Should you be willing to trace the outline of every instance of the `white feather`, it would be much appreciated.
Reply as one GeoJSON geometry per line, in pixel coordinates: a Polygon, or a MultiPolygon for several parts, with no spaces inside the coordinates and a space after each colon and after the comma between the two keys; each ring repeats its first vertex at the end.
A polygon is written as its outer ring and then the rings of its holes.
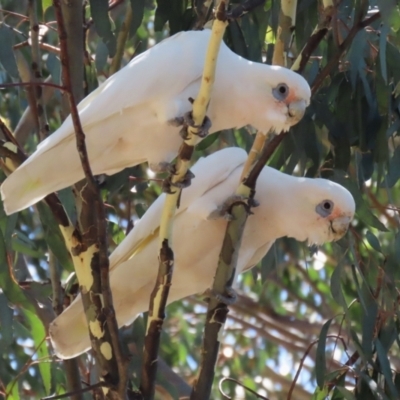
{"type": "MultiPolygon", "coordinates": [[[[191,110],[190,97],[194,98],[198,93],[206,51],[210,36],[210,30],[177,33],[132,60],[127,66],[111,77],[79,104],[79,113],[86,140],[90,164],[94,174],[113,174],[125,168],[147,161],[152,164],[171,161],[175,156],[182,140],[178,133],[180,128],[172,125],[170,121],[191,110]]],[[[238,56],[222,42],[217,65],[216,78],[209,108],[207,113],[212,122],[211,132],[242,126],[249,124],[264,132],[274,128],[278,131],[287,129],[296,122],[289,116],[288,107],[294,102],[309,103],[310,89],[306,81],[299,75],[285,68],[250,62],[238,56]],[[289,89],[289,95],[285,101],[279,101],[274,97],[273,90],[279,83],[285,83],[289,89]]],[[[1,193],[7,215],[33,205],[48,194],[71,185],[82,179],[84,175],[76,148],[74,129],[70,115],[58,130],[40,144],[35,153],[12,174],[7,178],[1,187],[1,193]]]]}
{"type": "MultiPolygon", "coordinates": [[[[235,192],[246,156],[245,152],[237,148],[227,148],[199,161],[193,168],[196,175],[191,187],[183,191],[182,204],[174,220],[173,238],[175,259],[173,280],[168,299],[169,303],[193,294],[204,292],[212,283],[227,222],[223,219],[207,220],[207,212],[216,208],[235,192]]],[[[259,262],[277,238],[288,235],[302,241],[308,238],[319,244],[340,238],[330,228],[331,217],[323,218],[316,212],[317,205],[328,199],[335,204],[331,214],[338,218],[346,216],[351,220],[354,214],[355,205],[351,194],[340,185],[323,179],[298,178],[284,174],[271,168],[265,167],[259,177],[256,190],[256,199],[261,203],[249,217],[245,228],[237,266],[238,273],[250,268],[259,262]]],[[[158,240],[157,233],[164,196],[163,194],[148,210],[140,221],[110,257],[111,267],[110,279],[116,313],[119,326],[131,323],[138,314],[148,309],[150,294],[154,286],[158,268],[158,240]]],[[[90,346],[87,327],[81,301],[79,296],[70,307],[57,317],[50,327],[50,335],[57,355],[63,358],[71,358],[87,350],[90,346]]]]}

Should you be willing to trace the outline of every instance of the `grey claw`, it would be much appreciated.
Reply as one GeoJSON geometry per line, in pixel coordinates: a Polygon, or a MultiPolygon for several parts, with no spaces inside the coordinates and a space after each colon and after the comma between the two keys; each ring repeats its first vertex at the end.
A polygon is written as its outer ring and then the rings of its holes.
{"type": "Polygon", "coordinates": [[[172,191],[172,185],[170,177],[165,179],[164,180],[162,184],[162,192],[166,193],[167,194],[173,194],[176,192],[172,191]]]}
{"type": "MultiPolygon", "coordinates": [[[[186,188],[191,185],[191,180],[196,176],[189,170],[188,170],[182,180],[178,182],[172,182],[171,177],[172,176],[170,176],[163,181],[162,187],[162,191],[168,194],[172,194],[176,192],[172,191],[172,187],[176,187],[177,188],[182,189],[186,188]]],[[[171,175],[174,175],[176,172],[175,165],[171,165],[169,170],[171,175]]]]}
{"type": "Polygon", "coordinates": [[[202,138],[206,137],[212,124],[210,119],[206,115],[201,126],[195,124],[192,116],[192,112],[186,112],[183,117],[178,117],[174,119],[172,124],[177,124],[174,126],[179,126],[183,125],[183,127],[178,134],[182,137],[185,141],[188,137],[187,129],[189,126],[198,129],[198,131],[196,135],[202,138]]]}
{"type": "Polygon", "coordinates": [[[168,123],[172,126],[178,127],[183,125],[185,121],[184,122],[184,117],[177,117],[173,119],[168,121],[168,123]]]}
{"type": "Polygon", "coordinates": [[[231,287],[226,287],[225,290],[226,294],[219,293],[212,289],[209,290],[208,294],[213,297],[219,302],[223,303],[227,305],[231,305],[235,303],[238,297],[236,291],[231,287]]]}
{"type": "Polygon", "coordinates": [[[259,201],[255,200],[254,198],[250,198],[248,201],[248,205],[253,208],[254,206],[254,208],[259,206],[260,205],[259,201]]]}
{"type": "Polygon", "coordinates": [[[314,244],[309,246],[308,246],[310,254],[310,258],[311,257],[318,253],[319,249],[320,248],[316,245],[314,244]]]}
{"type": "Polygon", "coordinates": [[[237,203],[244,203],[246,210],[249,214],[253,214],[250,208],[259,206],[260,203],[256,200],[252,198],[249,198],[235,194],[231,196],[220,206],[215,210],[210,213],[207,219],[212,220],[218,219],[222,218],[228,221],[232,221],[234,218],[231,212],[232,206],[237,203]]]}
{"type": "Polygon", "coordinates": [[[166,162],[162,161],[164,162],[155,163],[151,163],[149,166],[152,171],[156,173],[159,173],[170,172],[170,170],[173,165],[172,163],[166,162]]]}

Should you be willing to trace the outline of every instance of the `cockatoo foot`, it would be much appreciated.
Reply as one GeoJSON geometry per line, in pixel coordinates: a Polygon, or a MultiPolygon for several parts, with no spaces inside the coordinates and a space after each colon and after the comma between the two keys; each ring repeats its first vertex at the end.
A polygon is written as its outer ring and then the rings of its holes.
{"type": "Polygon", "coordinates": [[[188,170],[183,178],[178,182],[172,182],[172,177],[175,173],[175,165],[172,165],[169,169],[169,170],[171,174],[169,177],[164,180],[162,187],[163,192],[167,193],[168,194],[173,194],[174,192],[171,187],[177,187],[175,188],[183,189],[191,185],[191,180],[196,176],[189,170],[188,170]]]}
{"type": "Polygon", "coordinates": [[[151,163],[150,162],[149,167],[153,172],[158,173],[171,172],[171,168],[173,167],[173,164],[165,161],[161,161],[163,162],[155,163],[151,163]]]}
{"type": "Polygon", "coordinates": [[[226,287],[225,290],[226,294],[224,294],[217,292],[213,289],[208,289],[205,293],[208,299],[211,297],[215,298],[217,301],[227,305],[231,305],[235,303],[237,300],[237,296],[238,298],[236,291],[231,287],[226,287]]]}
{"type": "Polygon", "coordinates": [[[202,138],[206,137],[211,127],[211,121],[206,115],[201,126],[195,124],[192,116],[192,112],[186,112],[183,117],[178,117],[169,122],[175,126],[183,126],[179,133],[181,137],[185,140],[188,138],[187,128],[189,127],[197,128],[198,131],[196,135],[202,138]]]}
{"type": "Polygon", "coordinates": [[[233,205],[239,203],[244,203],[247,210],[251,215],[250,208],[259,206],[259,202],[254,199],[250,199],[244,196],[238,195],[232,195],[220,206],[215,210],[208,215],[207,220],[214,220],[222,218],[229,221],[233,221],[233,217],[231,211],[233,205]]]}
{"type": "Polygon", "coordinates": [[[311,257],[318,253],[319,249],[319,246],[318,246],[314,244],[308,246],[310,254],[310,258],[311,257]]]}

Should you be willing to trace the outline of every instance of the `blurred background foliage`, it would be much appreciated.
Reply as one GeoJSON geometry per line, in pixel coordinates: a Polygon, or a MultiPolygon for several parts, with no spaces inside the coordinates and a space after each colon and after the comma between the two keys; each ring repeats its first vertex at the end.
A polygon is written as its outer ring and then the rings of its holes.
{"type": "MultiPolygon", "coordinates": [[[[328,177],[346,186],[356,198],[357,215],[349,233],[339,242],[312,249],[287,237],[279,240],[256,268],[239,277],[239,298],[229,314],[215,380],[228,375],[269,399],[400,399],[399,305],[400,249],[399,220],[400,150],[398,132],[400,125],[400,8],[394,0],[298,0],[295,33],[286,59],[289,68],[316,28],[327,22],[327,33],[310,58],[303,72],[313,89],[313,99],[305,117],[286,137],[270,161],[270,165],[290,174],[328,177]],[[326,20],[326,7],[329,3],[330,18],[326,20]]],[[[33,399],[66,391],[66,375],[62,362],[54,357],[49,341],[45,339],[48,326],[53,317],[49,262],[59,270],[65,289],[65,306],[76,291],[72,265],[55,222],[45,206],[39,205],[7,218],[0,206],[0,394],[11,399],[33,399]]],[[[84,57],[85,95],[101,82],[131,59],[169,35],[184,30],[201,28],[211,16],[212,2],[201,0],[89,0],[80,3],[77,12],[83,12],[86,50],[84,57]]],[[[29,155],[41,139],[31,109],[33,88],[8,85],[39,78],[60,85],[59,45],[51,0],[0,0],[0,116],[29,155]],[[41,77],[33,75],[30,24],[34,17],[40,24],[39,37],[41,77]]],[[[161,399],[174,399],[189,393],[199,364],[205,304],[200,295],[169,305],[161,347],[161,366],[158,377],[157,397],[161,399]]],[[[144,165],[123,171],[111,177],[99,177],[107,212],[110,252],[160,193],[160,176],[154,177],[144,165]]],[[[271,63],[279,20],[280,0],[268,1],[229,25],[225,40],[233,50],[249,60],[271,63]]],[[[251,128],[213,134],[199,145],[195,158],[226,146],[239,146],[248,150],[252,143],[251,128]]],[[[139,373],[145,316],[137,319],[134,324],[121,330],[123,342],[133,355],[130,368],[135,384],[139,373]]],[[[57,88],[43,87],[45,107],[51,133],[57,128],[68,113],[62,93],[57,88]]],[[[99,377],[91,354],[80,357],[78,363],[82,379],[88,383],[96,383],[99,377]]],[[[257,398],[233,382],[225,382],[222,389],[235,400],[257,398]]],[[[70,216],[74,219],[74,208],[70,188],[59,194],[70,216]]],[[[212,399],[223,398],[216,384],[212,399]]],[[[155,65],[162,75],[164,65],[155,65]]]]}

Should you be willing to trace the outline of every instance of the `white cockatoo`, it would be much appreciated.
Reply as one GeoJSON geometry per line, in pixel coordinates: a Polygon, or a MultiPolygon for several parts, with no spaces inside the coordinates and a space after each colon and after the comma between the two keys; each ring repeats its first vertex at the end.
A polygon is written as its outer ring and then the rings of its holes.
{"type": "MultiPolygon", "coordinates": [[[[285,236],[292,237],[300,241],[308,240],[309,244],[320,244],[341,238],[346,232],[355,212],[355,202],[349,191],[340,185],[328,180],[293,177],[266,166],[258,178],[255,198],[259,203],[247,220],[238,259],[237,274],[250,269],[262,259],[276,239],[285,236]]],[[[227,224],[226,218],[215,218],[216,213],[235,192],[248,154],[241,148],[226,148],[198,161],[193,168],[196,177],[191,186],[183,191],[180,206],[174,218],[173,238],[175,263],[173,277],[168,299],[169,303],[197,293],[203,293],[212,285],[227,224]]],[[[119,326],[130,324],[138,314],[148,310],[150,295],[155,284],[158,268],[158,231],[165,195],[164,193],[150,207],[133,229],[110,256],[110,281],[116,315],[119,326]]],[[[57,355],[62,358],[74,357],[88,350],[90,346],[89,334],[81,300],[79,295],[70,306],[50,324],[50,336],[57,355]]]]}
{"type": "MultiPolygon", "coordinates": [[[[94,174],[113,174],[123,169],[146,161],[155,169],[159,166],[164,166],[175,158],[182,140],[176,123],[193,108],[188,98],[195,98],[199,91],[206,51],[212,31],[208,30],[181,32],[163,41],[135,58],[125,67],[108,79],[78,105],[79,113],[85,135],[90,164],[94,174]]],[[[310,100],[310,88],[303,77],[286,68],[251,62],[234,53],[222,42],[218,58],[216,74],[211,100],[207,113],[212,124],[210,133],[225,129],[251,125],[262,132],[287,130],[301,119],[310,100]]],[[[76,146],[73,123],[70,115],[58,130],[40,144],[35,152],[14,172],[2,183],[1,192],[6,213],[11,214],[34,204],[50,193],[72,185],[84,177],[76,146]]]]}

